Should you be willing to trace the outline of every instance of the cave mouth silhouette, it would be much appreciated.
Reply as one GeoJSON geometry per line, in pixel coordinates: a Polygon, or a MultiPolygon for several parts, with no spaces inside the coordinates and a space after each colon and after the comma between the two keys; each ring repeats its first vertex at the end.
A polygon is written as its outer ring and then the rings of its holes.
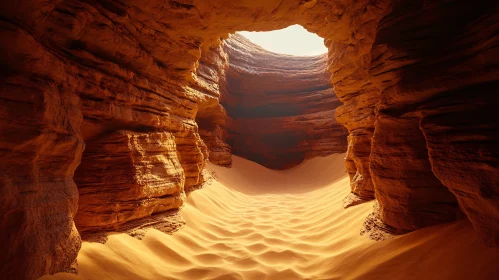
{"type": "MultiPolygon", "coordinates": [[[[299,56],[276,53],[263,47],[240,33],[236,33],[223,42],[221,52],[226,53],[227,67],[221,74],[224,78],[218,81],[221,89],[220,103],[227,117],[224,124],[220,124],[219,118],[213,118],[214,115],[221,115],[216,106],[200,106],[195,119],[200,129],[201,137],[209,141],[214,138],[207,132],[218,126],[227,133],[223,137],[231,153],[275,170],[284,170],[296,166],[306,160],[314,157],[346,152],[347,130],[335,122],[335,110],[341,104],[332,87],[330,73],[328,69],[328,53],[311,56],[299,56]]],[[[201,57],[198,75],[201,78],[212,61],[201,57]]],[[[323,39],[317,35],[310,33],[297,24],[290,27],[299,27],[303,32],[316,37],[325,50],[323,39]]],[[[298,43],[305,40],[290,36],[289,39],[298,43]]],[[[263,32],[267,36],[275,31],[263,32]]],[[[231,160],[226,158],[222,165],[231,160]]],[[[307,47],[318,47],[312,44],[307,47]]],[[[294,32],[286,32],[289,36],[294,32]]],[[[222,161],[215,159],[218,164],[222,161]]]]}
{"type": "MultiPolygon", "coordinates": [[[[498,242],[496,185],[498,172],[493,168],[497,122],[484,114],[494,112],[493,90],[499,87],[481,88],[497,82],[494,38],[497,33],[497,10],[494,2],[469,5],[464,1],[436,1],[426,5],[401,1],[281,1],[149,1],[58,1],[49,5],[44,1],[22,1],[2,5],[2,37],[5,41],[1,58],[10,76],[3,80],[4,87],[2,105],[3,135],[13,135],[3,139],[2,153],[8,154],[0,166],[8,176],[4,176],[6,215],[9,227],[0,238],[6,249],[0,262],[8,264],[1,270],[3,278],[33,279],[43,274],[71,270],[81,244],[80,237],[74,225],[74,215],[85,209],[79,206],[83,196],[73,175],[87,143],[87,154],[93,146],[85,135],[82,120],[108,121],[113,130],[126,130],[128,134],[107,140],[110,155],[128,152],[128,135],[141,139],[148,151],[183,157],[184,162],[174,161],[179,170],[187,170],[189,175],[165,172],[160,182],[169,186],[198,177],[206,149],[201,143],[193,116],[201,98],[215,102],[220,95],[196,94],[189,88],[201,52],[236,30],[267,30],[297,23],[325,38],[332,58],[327,67],[336,93],[344,104],[338,109],[337,122],[349,128],[349,151],[346,161],[355,195],[371,198],[377,197],[386,223],[396,222],[404,226],[413,221],[428,221],[418,214],[445,214],[449,203],[447,188],[460,199],[459,204],[484,240],[495,246],[498,242]],[[424,186],[412,174],[423,175],[432,185],[424,186]],[[152,142],[169,145],[148,145],[152,142]]],[[[108,186],[117,186],[102,201],[106,203],[130,182],[117,182],[115,174],[123,175],[123,165],[133,170],[143,170],[151,164],[137,150],[127,161],[115,156],[117,164],[104,162],[94,165],[104,176],[97,178],[108,186]]],[[[216,111],[205,137],[211,135],[221,154],[227,150],[218,137],[224,124],[216,111]]],[[[131,191],[126,201],[136,207],[130,213],[146,213],[137,202],[137,195],[131,191]]],[[[112,158],[95,152],[94,162],[112,158]]],[[[88,213],[95,214],[98,209],[93,202],[88,213]]],[[[173,197],[180,197],[182,188],[178,188],[173,197]]],[[[82,165],[90,158],[83,154],[82,165]]],[[[166,197],[154,194],[158,201],[166,197]]],[[[453,267],[467,267],[456,262],[453,267]]],[[[308,137],[305,145],[316,138],[308,137]]],[[[174,165],[165,165],[168,172],[174,165]]],[[[216,102],[207,103],[220,108],[216,102]]]]}
{"type": "Polygon", "coordinates": [[[277,54],[281,54],[297,56],[310,56],[323,55],[328,51],[324,43],[324,39],[316,34],[307,30],[302,25],[295,24],[282,29],[278,29],[264,32],[257,32],[243,31],[237,32],[252,42],[269,51],[277,54]]]}

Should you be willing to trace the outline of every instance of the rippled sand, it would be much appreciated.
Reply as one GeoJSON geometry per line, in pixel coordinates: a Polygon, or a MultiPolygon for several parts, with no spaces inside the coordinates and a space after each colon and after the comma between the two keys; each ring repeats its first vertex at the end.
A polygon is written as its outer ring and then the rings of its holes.
{"type": "Polygon", "coordinates": [[[345,172],[342,155],[334,155],[310,160],[299,166],[285,171],[273,171],[235,156],[232,169],[209,165],[208,169],[216,178],[200,190],[191,193],[181,212],[187,222],[185,227],[171,236],[151,229],[141,241],[124,234],[111,235],[106,244],[85,242],[79,255],[79,276],[62,273],[42,279],[183,279],[189,280],[216,279],[273,279],[277,280],[308,279],[499,279],[499,250],[487,248],[477,239],[469,223],[464,221],[427,228],[388,241],[376,242],[358,234],[366,216],[371,212],[372,202],[345,209],[341,207],[343,198],[349,193],[348,177],[345,172]]]}

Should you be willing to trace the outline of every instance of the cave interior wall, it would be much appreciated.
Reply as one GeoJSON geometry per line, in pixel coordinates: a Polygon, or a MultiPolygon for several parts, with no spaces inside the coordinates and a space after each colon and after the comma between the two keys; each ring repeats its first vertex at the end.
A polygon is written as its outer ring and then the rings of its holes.
{"type": "Polygon", "coordinates": [[[342,105],[335,109],[336,121],[348,130],[347,169],[351,179],[352,196],[364,200],[376,197],[380,206],[376,217],[397,232],[405,232],[426,226],[455,220],[465,214],[485,242],[496,247],[499,239],[499,167],[497,107],[498,101],[499,13],[497,4],[486,1],[471,5],[465,0],[425,1],[420,0],[306,1],[299,0],[281,1],[165,1],[147,0],[106,1],[27,0],[0,3],[0,101],[0,169],[4,171],[1,178],[0,213],[2,229],[0,234],[2,273],[6,278],[29,279],[61,271],[72,271],[81,242],[78,230],[101,231],[179,208],[186,190],[194,189],[203,183],[202,171],[210,153],[215,164],[230,165],[231,135],[241,118],[225,118],[225,109],[218,104],[222,94],[229,96],[230,83],[224,78],[230,69],[220,41],[238,30],[267,31],[297,23],[324,38],[329,51],[327,61],[334,92],[342,105]]]}

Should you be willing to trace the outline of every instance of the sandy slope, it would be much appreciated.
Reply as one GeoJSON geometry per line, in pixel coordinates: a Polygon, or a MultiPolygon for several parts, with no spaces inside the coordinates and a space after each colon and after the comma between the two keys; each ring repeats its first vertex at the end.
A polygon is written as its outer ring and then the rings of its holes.
{"type": "Polygon", "coordinates": [[[343,167],[343,155],[334,155],[324,158],[313,159],[288,171],[273,171],[235,156],[232,169],[213,166],[208,166],[218,179],[190,195],[186,205],[181,211],[187,222],[186,227],[171,236],[151,229],[141,242],[124,234],[111,235],[106,245],[85,242],[78,257],[80,275],[59,274],[42,279],[243,279],[424,279],[499,279],[499,250],[486,248],[474,235],[471,225],[465,221],[424,229],[388,241],[374,242],[358,234],[364,219],[371,212],[372,202],[344,210],[341,206],[341,201],[349,192],[348,180],[343,167]]]}

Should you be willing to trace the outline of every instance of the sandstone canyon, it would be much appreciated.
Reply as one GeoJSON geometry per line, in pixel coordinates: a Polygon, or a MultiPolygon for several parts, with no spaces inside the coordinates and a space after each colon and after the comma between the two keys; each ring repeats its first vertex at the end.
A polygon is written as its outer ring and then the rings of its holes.
{"type": "MultiPolygon", "coordinates": [[[[201,213],[211,220],[196,192],[214,197],[227,191],[219,185],[210,190],[210,170],[223,175],[239,156],[260,164],[279,174],[304,169],[319,180],[329,173],[347,172],[348,192],[318,193],[302,194],[306,205],[321,204],[319,213],[307,210],[314,218],[326,213],[341,215],[337,207],[363,217],[364,225],[348,229],[375,239],[396,238],[358,247],[356,253],[370,247],[382,252],[384,244],[393,250],[405,244],[403,238],[436,228],[446,231],[459,230],[482,241],[470,244],[488,253],[469,253],[487,264],[499,260],[499,125],[496,108],[499,104],[499,7],[494,1],[434,0],[268,0],[264,1],[140,0],[23,0],[0,3],[0,169],[2,173],[0,181],[0,274],[2,279],[33,279],[60,272],[77,273],[77,256],[83,241],[112,232],[123,232],[147,240],[146,228],[155,228],[167,233],[180,229],[185,222],[178,211],[192,194],[186,213],[188,222],[200,222],[188,213],[201,213]],[[322,37],[329,51],[325,55],[298,57],[268,52],[234,32],[241,31],[268,31],[282,28],[297,23],[322,37]],[[344,168],[325,164],[306,169],[307,164],[321,163],[320,158],[345,153],[344,168]],[[354,212],[369,207],[368,213],[354,212]]],[[[226,194],[245,209],[254,198],[226,194]]],[[[273,177],[267,188],[279,191],[283,177],[273,177]]],[[[235,171],[255,170],[255,178],[267,171],[239,164],[235,171]]],[[[301,197],[285,196],[298,208],[301,197]]],[[[307,188],[296,176],[294,182],[303,190],[307,188]]],[[[333,185],[339,178],[328,177],[327,186],[333,185]]],[[[309,223],[304,226],[329,234],[309,223]]],[[[304,274],[294,274],[288,279],[300,279],[304,274]]],[[[477,279],[493,279],[490,273],[477,279]]],[[[266,205],[279,198],[260,201],[266,205]]],[[[330,225],[329,231],[342,229],[330,225]]],[[[224,279],[241,279],[233,275],[224,279]]]]}
{"type": "Polygon", "coordinates": [[[219,101],[227,111],[227,127],[228,133],[227,142],[230,146],[234,155],[238,155],[273,169],[283,169],[292,167],[300,163],[305,159],[337,153],[346,152],[346,143],[347,131],[331,117],[340,103],[334,94],[329,80],[331,75],[327,70],[327,56],[298,57],[274,54],[258,47],[239,35],[235,35],[224,43],[229,59],[229,65],[226,75],[226,92],[219,101]]]}

